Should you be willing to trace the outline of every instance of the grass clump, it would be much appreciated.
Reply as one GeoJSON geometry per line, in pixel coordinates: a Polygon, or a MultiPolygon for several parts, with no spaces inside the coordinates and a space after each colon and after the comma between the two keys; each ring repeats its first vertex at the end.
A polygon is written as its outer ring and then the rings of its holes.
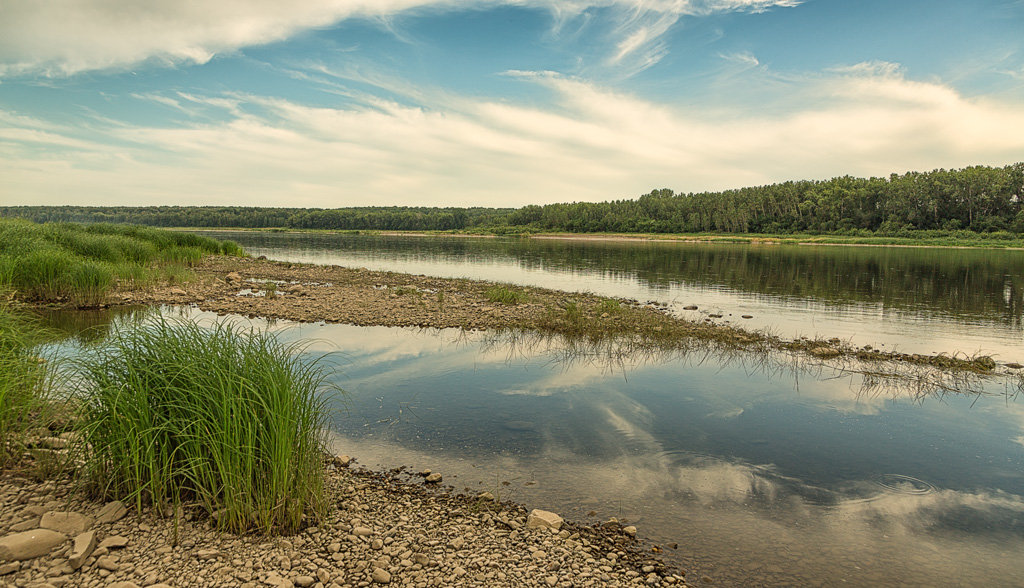
{"type": "Polygon", "coordinates": [[[42,341],[43,332],[35,320],[12,309],[5,303],[0,305],[0,468],[5,467],[18,459],[23,451],[28,431],[44,423],[39,417],[49,406],[46,400],[50,391],[51,373],[48,364],[34,353],[35,346],[42,341]]]}
{"type": "Polygon", "coordinates": [[[23,299],[41,301],[68,301],[83,305],[99,303],[117,282],[146,283],[161,279],[176,280],[186,276],[184,269],[210,254],[242,255],[242,249],[231,241],[219,241],[197,235],[144,227],[102,224],[94,225],[80,225],[68,223],[38,224],[23,220],[0,218],[0,289],[7,288],[16,291],[23,299]]]}
{"type": "Polygon", "coordinates": [[[324,413],[320,393],[327,379],[319,361],[305,362],[299,358],[300,347],[281,343],[271,334],[219,322],[209,328],[161,317],[152,322],[116,333],[80,363],[83,437],[90,449],[83,472],[88,487],[105,497],[116,497],[156,505],[158,511],[186,500],[197,500],[223,530],[293,533],[300,529],[305,512],[320,510],[323,490],[324,413]]]}
{"type": "Polygon", "coordinates": [[[504,286],[495,285],[488,289],[485,294],[488,300],[493,303],[511,305],[515,305],[528,301],[527,293],[504,286]]]}

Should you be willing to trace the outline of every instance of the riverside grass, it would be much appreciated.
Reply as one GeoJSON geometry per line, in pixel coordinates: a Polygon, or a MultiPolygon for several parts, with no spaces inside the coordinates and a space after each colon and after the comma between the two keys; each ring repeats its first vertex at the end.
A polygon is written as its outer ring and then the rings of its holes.
{"type": "Polygon", "coordinates": [[[30,316],[12,309],[7,303],[0,303],[0,469],[5,467],[19,458],[25,445],[26,432],[45,421],[39,417],[51,407],[47,400],[51,386],[52,371],[46,363],[34,353],[35,345],[45,339],[45,332],[30,316]]]}
{"type": "Polygon", "coordinates": [[[243,255],[242,249],[237,244],[195,235],[145,227],[106,224],[82,225],[69,223],[39,224],[24,220],[0,218],[0,289],[14,290],[22,299],[33,301],[67,301],[80,305],[97,305],[117,282],[124,282],[142,285],[162,279],[179,279],[183,268],[195,263],[207,254],[243,255]]]}
{"type": "Polygon", "coordinates": [[[214,518],[220,529],[235,532],[294,533],[301,528],[304,514],[323,511],[323,462],[325,413],[321,393],[328,387],[321,360],[303,361],[299,356],[303,346],[280,343],[272,334],[217,322],[210,328],[161,316],[149,323],[114,334],[78,364],[81,381],[78,392],[83,408],[81,424],[86,447],[84,478],[88,487],[101,496],[134,500],[140,506],[150,503],[159,511],[187,500],[197,500],[214,518]]]}

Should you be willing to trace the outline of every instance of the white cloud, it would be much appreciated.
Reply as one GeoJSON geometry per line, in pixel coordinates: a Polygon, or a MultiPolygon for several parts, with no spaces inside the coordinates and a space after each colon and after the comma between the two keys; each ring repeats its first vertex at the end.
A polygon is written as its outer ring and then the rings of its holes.
{"type": "Polygon", "coordinates": [[[128,0],[60,0],[44,2],[3,1],[0,23],[0,77],[21,74],[68,75],[85,71],[128,67],[150,59],[165,63],[205,63],[218,53],[284,40],[304,31],[333,25],[351,17],[375,17],[388,24],[388,17],[417,9],[472,10],[505,3],[549,10],[558,26],[592,8],[610,8],[617,14],[619,39],[613,61],[620,62],[628,55],[636,53],[642,56],[634,67],[645,67],[656,62],[665,49],[658,39],[682,16],[728,11],[762,11],[774,6],[787,7],[798,5],[798,0],[589,0],[562,2],[558,0],[487,0],[481,3],[462,0],[311,0],[292,4],[275,0],[219,0],[215,2],[136,2],[128,0]]]}
{"type": "Polygon", "coordinates": [[[262,96],[175,94],[160,97],[156,102],[214,107],[227,116],[227,121],[170,128],[128,126],[96,120],[84,133],[8,113],[0,117],[0,145],[6,153],[0,165],[10,199],[25,203],[154,204],[158,203],[323,206],[379,204],[521,205],[529,203],[633,197],[657,185],[689,190],[719,189],[799,178],[825,178],[837,175],[886,175],[893,171],[1015,162],[1024,150],[1024,106],[965,96],[942,84],[907,80],[893,67],[859,67],[802,81],[792,91],[814,97],[809,108],[781,113],[746,110],[741,115],[678,109],[549,72],[511,72],[525,82],[550,89],[556,100],[546,107],[419,93],[425,102],[420,107],[374,98],[349,107],[316,107],[262,96]],[[46,141],[69,149],[35,156],[26,144],[46,141]]]}

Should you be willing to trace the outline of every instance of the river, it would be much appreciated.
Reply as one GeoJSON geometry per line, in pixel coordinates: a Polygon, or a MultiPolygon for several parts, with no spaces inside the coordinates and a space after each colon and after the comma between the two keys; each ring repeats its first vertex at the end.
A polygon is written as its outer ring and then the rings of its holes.
{"type": "MultiPolygon", "coordinates": [[[[483,490],[586,523],[617,517],[637,526],[643,539],[664,548],[663,556],[686,569],[691,583],[732,586],[853,585],[1022,585],[1024,543],[1024,406],[1007,380],[976,380],[974,393],[943,393],[925,386],[874,386],[862,376],[795,364],[787,358],[704,354],[625,357],[567,348],[558,341],[455,331],[292,323],[232,317],[309,344],[309,355],[324,354],[345,394],[332,397],[331,429],[335,448],[372,467],[407,466],[438,471],[457,489],[483,490]]],[[[832,336],[840,332],[858,341],[950,352],[983,344],[1007,357],[1021,357],[1020,252],[745,246],[232,233],[251,253],[293,261],[313,261],[446,276],[473,277],[654,300],[760,317],[759,327],[832,336]]],[[[53,325],[75,335],[65,346],[137,317],[78,313],[50,317],[53,325]]],[[[185,307],[163,310],[199,321],[218,320],[214,315],[185,307]]]]}

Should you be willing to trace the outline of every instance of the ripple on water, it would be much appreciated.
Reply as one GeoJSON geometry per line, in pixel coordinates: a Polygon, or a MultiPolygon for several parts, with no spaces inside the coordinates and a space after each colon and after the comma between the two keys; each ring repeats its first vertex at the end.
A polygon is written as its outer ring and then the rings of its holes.
{"type": "Polygon", "coordinates": [[[925,495],[933,493],[937,491],[937,487],[926,481],[910,476],[899,474],[881,474],[876,476],[872,479],[872,483],[891,493],[910,495],[925,495]]]}

